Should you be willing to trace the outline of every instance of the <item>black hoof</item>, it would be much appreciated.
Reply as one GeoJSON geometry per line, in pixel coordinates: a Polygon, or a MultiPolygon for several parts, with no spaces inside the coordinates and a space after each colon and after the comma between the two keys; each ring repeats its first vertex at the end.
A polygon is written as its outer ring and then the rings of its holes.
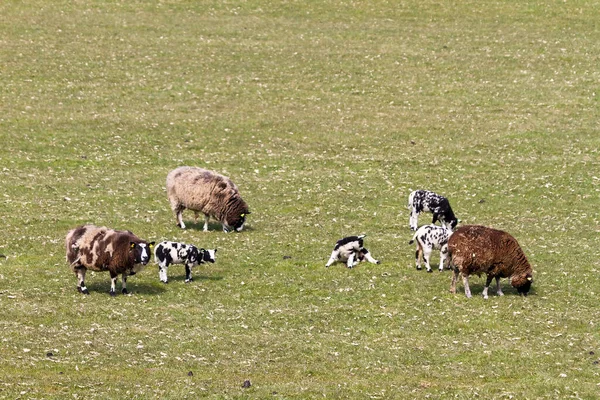
{"type": "Polygon", "coordinates": [[[124,294],[125,295],[129,293],[127,289],[125,288],[122,289],[122,294],[124,294]]]}
{"type": "Polygon", "coordinates": [[[111,297],[115,297],[116,295],[117,294],[113,291],[110,291],[109,293],[111,297]]]}
{"type": "Polygon", "coordinates": [[[432,273],[434,271],[430,269],[431,270],[427,270],[428,273],[432,273]]]}
{"type": "Polygon", "coordinates": [[[379,261],[377,261],[376,264],[381,264],[381,262],[379,261]]]}
{"type": "Polygon", "coordinates": [[[83,294],[88,295],[90,294],[87,288],[83,289],[81,287],[77,287],[78,291],[79,292],[83,294]]]}

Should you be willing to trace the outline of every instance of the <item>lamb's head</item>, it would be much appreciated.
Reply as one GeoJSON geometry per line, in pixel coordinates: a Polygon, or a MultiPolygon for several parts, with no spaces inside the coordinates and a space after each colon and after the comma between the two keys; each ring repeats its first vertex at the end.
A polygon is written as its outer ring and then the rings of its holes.
{"type": "Polygon", "coordinates": [[[200,249],[201,258],[200,261],[202,263],[208,262],[213,263],[215,263],[216,259],[216,254],[217,250],[216,248],[211,250],[209,249],[200,249]]]}
{"type": "Polygon", "coordinates": [[[514,275],[511,278],[511,285],[516,288],[521,295],[526,296],[530,289],[533,282],[532,273],[522,273],[524,274],[514,275]]]}
{"type": "Polygon", "coordinates": [[[150,260],[151,252],[155,242],[146,243],[144,242],[130,242],[130,251],[133,256],[135,264],[139,264],[146,265],[150,260]]]}

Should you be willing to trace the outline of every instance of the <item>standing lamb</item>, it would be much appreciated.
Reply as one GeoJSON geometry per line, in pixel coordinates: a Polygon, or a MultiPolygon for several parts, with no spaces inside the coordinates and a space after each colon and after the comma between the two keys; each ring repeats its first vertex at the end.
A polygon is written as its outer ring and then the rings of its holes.
{"type": "Polygon", "coordinates": [[[458,220],[453,212],[448,199],[431,191],[423,190],[416,190],[411,192],[408,199],[408,206],[410,210],[410,217],[409,222],[411,230],[417,230],[418,224],[418,215],[422,212],[429,212],[433,213],[433,219],[432,224],[435,224],[439,220],[442,225],[453,230],[457,226],[458,220]]]}
{"type": "Polygon", "coordinates": [[[421,255],[425,262],[427,272],[432,272],[430,265],[430,257],[433,249],[440,250],[440,260],[439,271],[442,272],[444,263],[448,255],[448,247],[447,243],[452,231],[449,229],[431,224],[432,225],[424,225],[418,228],[409,244],[416,242],[416,252],[415,257],[416,267],[419,271],[421,268],[421,255]]]}
{"type": "Polygon", "coordinates": [[[201,248],[199,249],[195,246],[177,242],[163,241],[156,246],[154,252],[155,256],[155,260],[159,267],[159,278],[161,282],[168,283],[167,274],[167,268],[172,264],[184,264],[186,276],[185,281],[187,283],[193,281],[191,271],[194,266],[208,262],[213,263],[216,261],[216,255],[217,249],[208,250],[201,248]]]}
{"type": "Polygon", "coordinates": [[[326,265],[327,268],[336,261],[346,262],[348,268],[352,268],[362,261],[366,260],[374,264],[379,264],[380,262],[372,257],[368,249],[363,247],[363,238],[367,235],[361,235],[359,236],[352,236],[343,238],[337,241],[336,244],[326,265]]]}
{"type": "Polygon", "coordinates": [[[95,271],[109,271],[111,279],[110,295],[115,297],[117,275],[122,274],[122,293],[127,294],[126,284],[127,276],[136,274],[149,262],[151,255],[151,248],[155,242],[149,243],[139,238],[130,231],[120,231],[92,225],[83,225],[69,231],[66,236],[66,259],[78,279],[77,288],[80,293],[89,294],[84,282],[87,269],[95,271]]]}
{"type": "Polygon", "coordinates": [[[204,231],[208,231],[208,221],[211,216],[221,223],[225,232],[242,230],[247,216],[250,212],[247,205],[240,195],[237,187],[229,178],[212,171],[196,167],[188,167],[184,166],[173,170],[167,175],[166,186],[169,201],[172,209],[175,214],[178,226],[185,230],[185,225],[182,218],[182,213],[186,208],[195,211],[195,217],[200,212],[205,215],[204,231]]]}
{"type": "Polygon", "coordinates": [[[488,299],[488,289],[492,279],[496,278],[496,289],[499,296],[503,295],[499,282],[500,278],[510,278],[511,285],[517,289],[520,294],[527,295],[533,282],[532,269],[524,253],[515,238],[503,231],[477,225],[465,225],[457,229],[451,236],[448,242],[448,249],[450,254],[451,264],[454,270],[450,291],[456,294],[456,283],[459,273],[463,276],[464,287],[466,296],[470,298],[471,294],[468,283],[468,276],[475,274],[479,275],[485,273],[487,278],[483,294],[484,298],[488,299]]]}

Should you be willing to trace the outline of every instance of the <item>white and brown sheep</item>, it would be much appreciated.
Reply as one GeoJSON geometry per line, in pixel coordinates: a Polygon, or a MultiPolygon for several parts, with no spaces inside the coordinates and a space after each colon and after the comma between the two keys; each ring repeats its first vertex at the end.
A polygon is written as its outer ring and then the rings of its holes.
{"type": "Polygon", "coordinates": [[[432,272],[430,261],[431,254],[433,250],[440,250],[440,258],[439,271],[442,272],[445,260],[447,259],[448,253],[448,246],[447,244],[452,231],[444,227],[431,224],[432,225],[424,225],[418,228],[413,237],[409,242],[409,244],[416,242],[416,248],[415,261],[416,267],[419,271],[421,268],[421,255],[425,262],[427,272],[432,272]]]}
{"type": "Polygon", "coordinates": [[[236,185],[227,177],[212,171],[201,168],[183,166],[173,170],[168,174],[166,182],[167,195],[172,209],[175,215],[178,226],[185,230],[182,214],[185,209],[194,210],[196,219],[199,212],[205,215],[204,231],[208,231],[208,221],[211,216],[221,223],[225,232],[242,230],[245,222],[246,216],[250,213],[247,205],[242,198],[236,185]]]}
{"type": "Polygon", "coordinates": [[[110,295],[115,297],[117,275],[122,274],[122,293],[127,294],[126,282],[127,277],[141,271],[151,258],[151,248],[155,242],[150,243],[139,238],[130,231],[120,231],[92,225],[83,225],[69,231],[66,236],[66,259],[78,279],[77,286],[78,291],[84,294],[90,294],[84,282],[87,269],[94,271],[109,271],[111,279],[110,295]]]}
{"type": "Polygon", "coordinates": [[[458,228],[450,237],[448,245],[451,266],[454,271],[450,292],[456,294],[456,284],[459,274],[463,277],[464,290],[467,297],[472,297],[468,282],[469,276],[475,274],[486,274],[487,278],[483,292],[483,297],[488,299],[488,289],[492,280],[496,280],[497,295],[503,295],[500,285],[500,278],[509,278],[512,286],[522,295],[527,295],[533,282],[531,266],[516,239],[506,232],[491,228],[478,225],[466,225],[458,228]]]}
{"type": "Polygon", "coordinates": [[[408,199],[408,207],[410,210],[409,224],[411,229],[416,231],[418,226],[418,215],[422,212],[431,212],[433,216],[432,224],[434,224],[439,220],[442,225],[450,229],[454,229],[459,222],[454,213],[447,198],[430,191],[424,190],[416,190],[411,192],[408,199]]]}

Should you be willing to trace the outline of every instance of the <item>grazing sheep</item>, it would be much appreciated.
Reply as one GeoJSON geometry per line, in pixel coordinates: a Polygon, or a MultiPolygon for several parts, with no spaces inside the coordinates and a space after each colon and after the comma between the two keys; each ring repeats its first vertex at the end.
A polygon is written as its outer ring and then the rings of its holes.
{"type": "Polygon", "coordinates": [[[172,264],[184,264],[186,276],[185,282],[187,283],[193,280],[192,278],[191,271],[194,266],[208,262],[213,263],[216,261],[216,255],[217,249],[207,250],[202,248],[198,249],[195,245],[186,245],[188,244],[167,241],[163,241],[156,246],[154,252],[156,261],[159,267],[159,279],[164,283],[168,283],[167,274],[167,268],[172,264]]]}
{"type": "Polygon", "coordinates": [[[478,225],[466,225],[457,229],[451,236],[448,242],[448,248],[451,262],[454,272],[450,292],[456,293],[456,283],[459,273],[463,276],[464,289],[467,297],[471,297],[468,281],[469,276],[475,274],[479,275],[485,273],[487,278],[483,294],[484,298],[488,299],[488,289],[492,279],[496,279],[497,295],[503,295],[499,282],[500,278],[510,278],[511,285],[517,289],[520,294],[527,295],[533,282],[532,269],[525,255],[516,240],[506,232],[478,225]]]}
{"type": "Polygon", "coordinates": [[[369,251],[363,247],[363,238],[367,235],[361,235],[359,236],[351,236],[338,240],[331,255],[329,260],[326,265],[327,268],[336,261],[346,262],[348,268],[352,268],[365,259],[370,262],[378,265],[380,262],[372,257],[369,251]]]}
{"type": "Polygon", "coordinates": [[[132,275],[142,270],[149,261],[151,256],[151,249],[154,242],[149,243],[139,238],[130,231],[119,231],[103,227],[99,227],[92,225],[83,225],[69,231],[66,236],[66,259],[78,279],[77,287],[78,291],[84,294],[90,294],[84,282],[87,269],[95,271],[109,271],[111,279],[110,295],[115,297],[117,275],[122,274],[122,293],[127,294],[126,284],[127,276],[132,275]]]}
{"type": "Polygon", "coordinates": [[[422,255],[425,262],[427,272],[432,272],[430,265],[430,258],[432,250],[440,250],[440,260],[439,271],[443,272],[443,266],[448,254],[448,248],[447,243],[452,231],[449,229],[431,224],[432,225],[425,225],[418,228],[409,244],[416,242],[416,267],[419,271],[421,268],[421,257],[422,255]]]}
{"type": "Polygon", "coordinates": [[[422,212],[429,212],[433,213],[433,219],[432,224],[435,224],[439,220],[443,226],[453,230],[459,221],[458,220],[453,212],[448,199],[433,192],[424,190],[417,190],[410,193],[408,201],[408,206],[410,210],[410,217],[409,222],[411,230],[417,230],[418,224],[418,215],[422,212]]]}
{"type": "Polygon", "coordinates": [[[205,216],[204,231],[208,231],[208,221],[211,216],[221,223],[225,232],[242,230],[247,216],[250,212],[247,205],[240,195],[237,187],[229,178],[212,171],[200,168],[183,166],[173,170],[167,175],[166,186],[169,201],[172,209],[175,214],[178,226],[185,230],[185,225],[182,218],[182,213],[186,208],[195,211],[195,219],[201,211],[205,216]]]}

